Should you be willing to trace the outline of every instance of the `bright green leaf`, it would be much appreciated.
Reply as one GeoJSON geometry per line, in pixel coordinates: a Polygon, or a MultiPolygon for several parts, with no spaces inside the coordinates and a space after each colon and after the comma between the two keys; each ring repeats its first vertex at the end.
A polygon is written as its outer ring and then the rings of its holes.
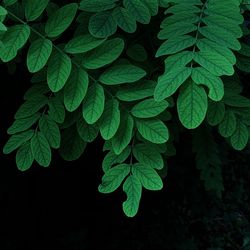
{"type": "Polygon", "coordinates": [[[48,65],[47,80],[49,88],[54,92],[57,92],[63,88],[70,75],[72,65],[71,60],[67,55],[56,50],[54,50],[49,60],[48,65]]]}
{"type": "Polygon", "coordinates": [[[25,16],[28,22],[29,21],[33,21],[37,19],[43,12],[47,6],[49,2],[49,0],[24,0],[23,2],[25,10],[25,16]]]}
{"type": "Polygon", "coordinates": [[[49,143],[46,138],[42,132],[36,132],[32,138],[31,141],[31,147],[32,153],[34,157],[38,164],[44,167],[48,167],[50,165],[51,159],[51,151],[49,143]]]}
{"type": "Polygon", "coordinates": [[[120,124],[120,125],[117,132],[113,138],[112,139],[112,145],[113,149],[116,154],[119,154],[127,147],[131,140],[132,139],[134,124],[133,118],[129,115],[124,115],[126,114],[122,113],[120,124]]]}
{"type": "Polygon", "coordinates": [[[161,190],[163,187],[163,183],[160,177],[154,169],[143,165],[138,163],[139,164],[134,164],[132,168],[132,172],[135,177],[138,178],[144,188],[154,191],[155,190],[161,190]]]}
{"type": "Polygon", "coordinates": [[[159,144],[167,142],[169,138],[169,134],[168,129],[165,124],[161,121],[157,119],[137,119],[136,122],[136,126],[139,132],[142,136],[144,138],[147,140],[156,144],[159,144]]]}
{"type": "Polygon", "coordinates": [[[52,148],[58,149],[60,146],[61,137],[59,128],[56,122],[53,120],[47,115],[43,115],[39,121],[39,128],[49,143],[52,148]]]}
{"type": "Polygon", "coordinates": [[[50,40],[46,39],[38,39],[32,43],[28,51],[27,58],[27,64],[28,70],[32,73],[34,73],[42,69],[46,64],[51,54],[52,50],[52,43],[50,40]]]}
{"type": "Polygon", "coordinates": [[[64,89],[64,102],[66,109],[70,112],[71,112],[75,110],[79,107],[83,100],[87,92],[89,81],[87,72],[80,68],[73,67],[64,89]]]}
{"type": "Polygon", "coordinates": [[[31,145],[30,142],[28,142],[24,144],[17,150],[16,157],[16,163],[17,167],[20,171],[24,171],[28,170],[31,166],[34,160],[33,154],[31,149],[31,145]]]}
{"type": "Polygon", "coordinates": [[[98,47],[88,52],[84,55],[82,65],[88,69],[96,69],[104,66],[111,63],[117,59],[119,57],[122,52],[124,48],[124,42],[121,38],[115,38],[110,40],[106,41],[98,47]]]}
{"type": "Polygon", "coordinates": [[[114,85],[128,83],[134,82],[139,80],[145,76],[146,74],[146,72],[142,69],[138,67],[131,64],[128,64],[124,65],[116,65],[109,68],[100,76],[100,82],[107,85],[114,85]]]}
{"type": "Polygon", "coordinates": [[[83,108],[82,113],[84,118],[88,124],[92,124],[96,122],[101,116],[104,110],[105,102],[105,98],[104,91],[103,87],[99,84],[95,83],[90,86],[87,93],[83,103],[83,108]]]}
{"type": "Polygon", "coordinates": [[[130,165],[126,164],[120,164],[110,169],[106,172],[102,178],[102,182],[99,186],[98,188],[99,192],[104,193],[110,193],[114,191],[120,186],[122,182],[129,173],[130,171],[130,165]]]}
{"type": "Polygon", "coordinates": [[[169,105],[167,101],[164,100],[157,102],[152,98],[151,99],[147,99],[143,101],[140,102],[133,107],[131,111],[132,115],[138,118],[149,118],[154,117],[158,115],[164,111],[168,106],[169,105]]]}
{"type": "Polygon", "coordinates": [[[22,132],[18,134],[14,135],[11,136],[5,145],[3,149],[3,153],[6,154],[8,154],[12,152],[18,148],[23,144],[29,140],[31,139],[34,134],[34,131],[32,130],[27,130],[29,131],[22,132]]]}
{"type": "Polygon", "coordinates": [[[65,52],[73,54],[84,53],[93,49],[97,47],[102,44],[105,40],[106,39],[100,39],[96,38],[89,34],[86,34],[78,36],[75,37],[66,44],[64,48],[65,52]]]}
{"type": "Polygon", "coordinates": [[[78,7],[79,6],[75,3],[72,3],[65,5],[59,9],[54,13],[50,16],[45,26],[45,31],[48,36],[53,38],[58,36],[64,32],[70,25],[75,17],[78,7]]]}
{"type": "Polygon", "coordinates": [[[119,102],[115,99],[110,99],[105,105],[105,109],[100,122],[100,132],[103,139],[108,140],[112,138],[114,136],[118,129],[120,124],[120,115],[119,102]]]}
{"type": "Polygon", "coordinates": [[[158,170],[163,168],[164,166],[163,158],[156,148],[152,146],[149,144],[138,144],[133,147],[133,154],[136,159],[143,165],[147,167],[151,167],[158,170]]]}
{"type": "Polygon", "coordinates": [[[123,210],[127,217],[133,217],[137,214],[141,197],[142,189],[142,185],[139,179],[133,175],[130,175],[125,181],[123,185],[123,190],[126,194],[127,196],[127,200],[123,202],[123,210]]]}
{"type": "Polygon", "coordinates": [[[188,83],[181,88],[180,93],[177,100],[177,107],[179,118],[184,127],[191,129],[197,128],[202,122],[204,119],[206,115],[208,103],[206,93],[204,89],[196,84],[192,81],[189,81],[188,83]]]}

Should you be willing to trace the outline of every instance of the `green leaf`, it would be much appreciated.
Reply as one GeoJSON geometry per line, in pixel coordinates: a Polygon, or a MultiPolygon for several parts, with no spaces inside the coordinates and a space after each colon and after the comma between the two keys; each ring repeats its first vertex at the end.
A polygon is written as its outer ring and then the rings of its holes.
{"type": "Polygon", "coordinates": [[[131,140],[132,139],[134,124],[133,118],[129,115],[127,115],[123,113],[117,133],[115,135],[112,139],[112,145],[113,149],[116,154],[119,154],[127,147],[131,140]]]}
{"type": "Polygon", "coordinates": [[[80,35],[75,37],[66,44],[64,48],[65,52],[73,54],[84,53],[89,51],[97,47],[102,44],[105,40],[106,39],[100,39],[96,38],[89,34],[83,34],[85,35],[80,35]]]}
{"type": "Polygon", "coordinates": [[[106,172],[102,178],[102,183],[99,185],[98,190],[99,192],[104,193],[110,193],[114,191],[120,186],[122,182],[129,173],[130,171],[130,165],[126,164],[120,164],[110,169],[106,172]]]}
{"type": "Polygon", "coordinates": [[[158,0],[142,0],[142,1],[147,8],[149,9],[151,16],[153,16],[157,15],[158,11],[158,0]]]}
{"type": "Polygon", "coordinates": [[[28,142],[24,144],[17,150],[16,157],[16,162],[17,168],[21,171],[25,171],[29,169],[31,167],[34,160],[33,154],[31,149],[31,145],[30,142],[28,142]]]}
{"type": "Polygon", "coordinates": [[[115,38],[110,40],[106,41],[98,47],[86,53],[83,58],[83,66],[87,68],[88,69],[96,69],[104,66],[111,63],[117,59],[120,55],[122,52],[124,48],[124,41],[119,38],[115,38]]]}
{"type": "Polygon", "coordinates": [[[133,107],[131,111],[132,115],[138,118],[149,118],[154,117],[158,115],[164,111],[168,106],[169,105],[167,101],[164,100],[157,102],[152,98],[151,99],[147,99],[138,103],[133,107]]]}
{"type": "Polygon", "coordinates": [[[46,39],[38,39],[32,43],[28,51],[27,58],[27,64],[28,70],[32,73],[34,73],[42,69],[46,64],[51,54],[52,50],[52,43],[50,40],[46,39]]]}
{"type": "Polygon", "coordinates": [[[29,26],[24,24],[19,24],[21,25],[15,25],[8,28],[8,29],[1,38],[1,42],[5,45],[2,47],[0,47],[0,57],[3,62],[8,62],[15,58],[17,56],[18,50],[22,48],[24,46],[28,39],[30,35],[30,30],[29,26]]]}
{"type": "Polygon", "coordinates": [[[18,1],[16,0],[3,0],[3,2],[5,6],[9,6],[14,4],[18,1]]]}
{"type": "Polygon", "coordinates": [[[137,26],[135,18],[130,13],[127,9],[120,7],[116,7],[118,8],[115,8],[112,14],[114,18],[114,19],[118,26],[126,32],[129,33],[134,33],[136,30],[137,26]]]}
{"type": "Polygon", "coordinates": [[[28,22],[29,21],[33,21],[37,19],[43,12],[47,6],[49,2],[49,0],[25,0],[23,1],[25,12],[25,16],[28,22]]]}
{"type": "Polygon", "coordinates": [[[167,142],[169,138],[169,134],[168,129],[165,124],[161,121],[157,119],[137,119],[136,122],[136,126],[139,132],[142,136],[142,137],[151,142],[157,144],[159,144],[167,142]]]}
{"type": "Polygon", "coordinates": [[[199,31],[202,35],[210,40],[214,41],[219,44],[225,47],[227,47],[234,50],[240,50],[241,46],[240,43],[234,35],[229,31],[217,25],[212,25],[214,26],[205,26],[200,28],[199,31]]]}
{"type": "Polygon", "coordinates": [[[230,75],[230,76],[234,74],[234,69],[230,62],[224,57],[212,51],[201,51],[195,53],[194,58],[195,62],[196,62],[209,71],[210,73],[215,75],[216,76],[226,75],[230,75]]]}
{"type": "Polygon", "coordinates": [[[119,102],[115,99],[110,99],[105,105],[105,109],[100,122],[100,132],[103,139],[108,140],[112,138],[114,136],[118,129],[120,124],[120,115],[119,102]]]}
{"type": "Polygon", "coordinates": [[[129,84],[124,87],[121,89],[116,93],[116,97],[120,100],[128,102],[133,101],[144,99],[144,98],[153,96],[154,91],[156,84],[157,83],[151,80],[146,80],[144,79],[135,84],[129,84]]]}
{"type": "Polygon", "coordinates": [[[59,123],[63,123],[65,118],[65,109],[63,104],[59,97],[55,97],[50,99],[48,105],[49,105],[49,109],[48,113],[51,118],[56,122],[59,123]]]}
{"type": "Polygon", "coordinates": [[[191,74],[192,70],[190,68],[182,67],[178,68],[173,71],[168,72],[159,77],[157,86],[156,87],[154,93],[154,97],[156,101],[161,101],[170,96],[174,94],[177,90],[188,78],[191,74]]]}
{"type": "Polygon", "coordinates": [[[82,117],[80,117],[77,122],[77,130],[80,136],[83,140],[84,141],[89,142],[93,142],[96,138],[98,135],[99,131],[99,127],[95,124],[90,125],[87,123],[85,121],[82,117]]]}
{"type": "Polygon", "coordinates": [[[224,5],[223,7],[224,9],[223,14],[220,10],[220,7],[219,9],[215,8],[211,9],[205,9],[204,13],[207,15],[212,16],[216,16],[218,15],[224,17],[227,22],[231,22],[237,25],[241,24],[243,21],[243,17],[240,13],[240,11],[236,11],[233,9],[232,8],[228,9],[228,8],[226,9],[224,5]]]}
{"type": "Polygon", "coordinates": [[[101,83],[108,85],[114,85],[128,83],[134,82],[139,80],[145,76],[146,74],[146,72],[142,69],[141,68],[131,64],[127,64],[123,65],[116,65],[109,68],[101,74],[100,78],[99,79],[101,83]]]}
{"type": "Polygon", "coordinates": [[[19,119],[15,120],[13,124],[9,128],[7,131],[7,133],[11,135],[11,134],[15,134],[21,132],[22,132],[28,129],[33,125],[34,125],[39,118],[41,114],[39,113],[37,113],[29,117],[23,119],[19,119]]]}
{"type": "Polygon", "coordinates": [[[8,13],[6,9],[2,6],[0,6],[0,14],[1,18],[3,15],[5,17],[7,14],[8,13]]]}
{"type": "Polygon", "coordinates": [[[246,108],[250,107],[250,99],[249,99],[245,97],[240,95],[238,95],[234,94],[236,95],[225,96],[225,98],[223,100],[226,105],[233,107],[238,107],[242,108],[246,107],[246,108]]]}
{"type": "Polygon", "coordinates": [[[112,11],[102,11],[104,12],[99,12],[95,14],[90,18],[88,27],[90,34],[97,38],[104,38],[108,37],[112,35],[116,32],[117,28],[117,25],[113,15],[112,16],[112,11]]]}
{"type": "Polygon", "coordinates": [[[39,128],[49,143],[49,145],[53,148],[57,149],[60,147],[61,137],[59,128],[56,122],[53,120],[47,115],[43,115],[39,121],[39,128]]]}
{"type": "Polygon", "coordinates": [[[87,92],[89,81],[87,72],[81,68],[79,68],[73,67],[69,78],[68,79],[64,89],[64,102],[66,109],[70,112],[71,112],[75,110],[79,107],[83,100],[87,92]]]}
{"type": "Polygon", "coordinates": [[[236,63],[236,58],[234,54],[231,50],[226,47],[222,46],[215,42],[205,38],[201,39],[200,38],[197,42],[197,47],[202,51],[211,51],[220,55],[224,57],[233,65],[236,63]]]}
{"type": "Polygon", "coordinates": [[[101,116],[104,110],[105,98],[104,90],[102,86],[100,84],[96,83],[94,84],[92,84],[89,88],[86,96],[83,103],[83,108],[82,113],[84,118],[88,124],[92,124],[96,122],[101,116]]]}
{"type": "Polygon", "coordinates": [[[248,129],[244,123],[238,120],[236,128],[234,132],[230,138],[230,140],[232,147],[236,150],[243,150],[247,145],[249,138],[249,136],[248,129]]]}
{"type": "Polygon", "coordinates": [[[80,3],[79,9],[84,11],[91,12],[99,12],[111,9],[115,7],[116,5],[117,0],[82,0],[80,3]]]}
{"type": "Polygon", "coordinates": [[[47,80],[49,88],[54,92],[57,92],[63,88],[70,75],[72,66],[71,60],[67,55],[56,50],[54,50],[49,60],[48,65],[47,80]]]}
{"type": "Polygon", "coordinates": [[[41,83],[37,84],[36,84],[30,87],[25,93],[23,97],[24,101],[25,100],[33,99],[35,95],[36,96],[43,95],[49,92],[49,88],[48,88],[47,84],[41,83]]]}
{"type": "Polygon", "coordinates": [[[38,164],[44,167],[48,167],[50,165],[51,159],[51,151],[50,146],[46,138],[42,132],[36,132],[32,138],[31,141],[31,147],[32,153],[34,157],[38,164]]]}
{"type": "Polygon", "coordinates": [[[127,200],[123,202],[123,210],[127,217],[133,217],[137,214],[141,197],[142,189],[142,185],[138,178],[132,175],[131,175],[129,176],[128,176],[123,185],[123,190],[126,194],[127,196],[127,200]]]}
{"type": "Polygon", "coordinates": [[[148,24],[150,21],[151,16],[149,10],[145,4],[140,0],[123,0],[123,4],[124,6],[133,17],[139,22],[143,24],[148,24]]]}
{"type": "Polygon", "coordinates": [[[132,172],[135,177],[138,178],[144,188],[154,191],[155,190],[161,190],[163,187],[163,183],[160,177],[154,169],[143,165],[139,163],[138,164],[134,164],[132,168],[132,172]]]}
{"type": "Polygon", "coordinates": [[[196,14],[186,12],[182,12],[174,15],[169,16],[162,21],[160,25],[161,28],[163,29],[168,26],[176,23],[183,22],[183,21],[187,23],[196,23],[200,20],[199,16],[195,15],[196,14]]]}
{"type": "Polygon", "coordinates": [[[106,172],[114,165],[118,163],[122,163],[128,158],[131,153],[131,147],[129,146],[127,147],[119,154],[118,155],[114,153],[114,151],[112,149],[112,142],[111,144],[111,149],[109,153],[104,157],[102,164],[102,169],[105,173],[106,172]]]}
{"type": "Polygon", "coordinates": [[[191,23],[185,21],[181,21],[173,24],[169,25],[165,27],[159,32],[157,37],[162,40],[169,39],[173,37],[177,37],[183,35],[185,35],[189,33],[197,30],[197,25],[195,25],[191,23]]]}
{"type": "Polygon", "coordinates": [[[169,56],[164,60],[165,64],[165,70],[167,73],[176,71],[178,69],[182,69],[189,63],[193,60],[193,52],[189,51],[182,51],[182,52],[172,55],[169,56]]]}
{"type": "Polygon", "coordinates": [[[208,106],[207,115],[207,119],[208,123],[212,126],[215,126],[219,124],[223,121],[225,114],[225,104],[222,102],[214,102],[210,101],[208,106]]]}
{"type": "Polygon", "coordinates": [[[201,87],[197,85],[192,81],[189,81],[188,83],[181,88],[180,93],[177,100],[177,107],[179,118],[184,127],[191,129],[197,128],[203,121],[206,115],[207,109],[208,104],[207,97],[205,90],[201,87]]]}
{"type": "Polygon", "coordinates": [[[221,135],[222,136],[226,138],[232,136],[236,129],[236,118],[233,112],[229,110],[227,110],[224,117],[223,121],[219,124],[218,128],[221,135]]]}
{"type": "Polygon", "coordinates": [[[163,158],[156,148],[152,146],[149,144],[138,144],[133,147],[133,154],[136,159],[143,165],[147,167],[151,167],[158,170],[162,169],[164,166],[163,158]]]}
{"type": "Polygon", "coordinates": [[[169,55],[174,54],[183,50],[194,45],[196,41],[197,40],[193,37],[188,35],[182,35],[184,36],[174,37],[169,39],[162,44],[157,51],[156,55],[154,56],[159,57],[165,55],[169,55]]]}
{"type": "Polygon", "coordinates": [[[72,3],[65,5],[59,9],[54,13],[50,16],[45,26],[45,32],[49,37],[53,38],[58,36],[64,32],[70,25],[75,17],[78,7],[79,6],[75,3],[72,3]]]}
{"type": "Polygon", "coordinates": [[[207,86],[209,90],[209,92],[208,96],[209,96],[211,100],[215,101],[219,101],[223,98],[224,94],[224,86],[222,81],[219,77],[215,76],[205,69],[201,67],[197,67],[192,70],[192,76],[191,74],[192,79],[196,84],[201,85],[199,84],[207,86]]]}
{"type": "Polygon", "coordinates": [[[23,144],[29,140],[31,139],[34,134],[34,131],[32,130],[27,130],[29,131],[22,132],[18,134],[14,135],[11,136],[5,145],[3,149],[3,153],[6,154],[8,154],[12,152],[18,148],[23,144]]]}
{"type": "MultiPolygon", "coordinates": [[[[7,27],[2,23],[0,21],[0,31],[5,31],[3,32],[7,31],[7,27]]],[[[0,42],[0,46],[3,47],[4,46],[2,42],[0,42]]]]}
{"type": "Polygon", "coordinates": [[[79,158],[83,153],[86,147],[87,143],[84,141],[82,139],[78,133],[76,128],[75,126],[71,126],[64,130],[62,134],[61,146],[60,147],[59,152],[63,159],[67,161],[73,161],[79,158]]]}
{"type": "Polygon", "coordinates": [[[35,97],[26,101],[20,106],[15,115],[15,119],[20,119],[29,117],[35,114],[36,113],[45,106],[48,102],[48,98],[42,95],[37,95],[39,96],[33,96],[35,97]]]}

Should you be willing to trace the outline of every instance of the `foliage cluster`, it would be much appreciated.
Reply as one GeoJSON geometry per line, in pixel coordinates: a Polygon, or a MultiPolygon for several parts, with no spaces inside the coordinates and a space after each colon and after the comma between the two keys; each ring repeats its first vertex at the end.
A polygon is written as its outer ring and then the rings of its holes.
{"type": "Polygon", "coordinates": [[[250,73],[250,52],[248,23],[246,17],[250,6],[246,2],[239,0],[85,0],[71,4],[63,1],[35,0],[3,0],[0,7],[0,59],[12,71],[20,61],[25,61],[28,71],[33,74],[30,87],[24,95],[24,102],[16,112],[14,122],[7,131],[10,137],[2,150],[6,155],[16,150],[16,166],[23,171],[29,169],[34,161],[45,168],[51,164],[52,150],[58,149],[61,156],[69,162],[82,156],[87,144],[93,142],[99,135],[105,142],[103,148],[106,153],[102,165],[104,174],[98,190],[103,193],[111,193],[121,185],[128,198],[123,203],[123,212],[131,218],[137,213],[143,188],[150,190],[160,190],[163,186],[163,180],[167,173],[167,161],[176,154],[175,145],[182,142],[182,134],[189,132],[193,143],[193,152],[196,157],[196,164],[206,189],[215,191],[219,198],[224,189],[221,168],[222,162],[218,143],[223,138],[236,150],[242,150],[247,146],[249,139],[250,113],[250,101],[241,82],[241,76],[250,73]]]}

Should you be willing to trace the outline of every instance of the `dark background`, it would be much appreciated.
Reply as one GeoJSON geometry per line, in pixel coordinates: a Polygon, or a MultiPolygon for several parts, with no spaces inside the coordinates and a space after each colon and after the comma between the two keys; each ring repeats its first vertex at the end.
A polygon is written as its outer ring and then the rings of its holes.
{"type": "MultiPolygon", "coordinates": [[[[139,212],[135,218],[126,218],[122,211],[122,203],[126,198],[121,189],[112,194],[106,195],[98,193],[97,189],[102,176],[101,164],[103,157],[102,146],[103,142],[99,140],[89,145],[81,158],[74,162],[64,162],[57,153],[53,151],[53,161],[50,167],[46,169],[35,165],[26,172],[18,171],[15,164],[15,154],[7,155],[1,155],[0,170],[0,250],[12,250],[31,249],[35,250],[46,249],[74,250],[83,249],[154,249],[178,249],[182,250],[209,249],[248,249],[242,247],[248,236],[249,220],[249,200],[246,194],[249,190],[249,175],[247,170],[249,163],[248,154],[237,154],[238,158],[232,154],[229,170],[236,166],[237,172],[233,181],[231,174],[225,172],[229,178],[226,182],[227,191],[222,202],[213,195],[204,191],[203,186],[199,179],[199,173],[195,168],[193,156],[186,149],[191,147],[186,145],[186,141],[184,136],[181,145],[177,145],[177,157],[170,161],[168,175],[164,182],[164,190],[156,192],[143,191],[139,212]],[[243,190],[237,191],[241,188],[239,178],[243,181],[243,190]],[[239,222],[244,221],[239,226],[234,224],[239,222]]],[[[13,121],[14,114],[22,102],[22,96],[29,85],[30,77],[26,72],[25,66],[20,66],[13,76],[9,74],[6,66],[0,65],[1,84],[0,97],[1,118],[0,135],[1,150],[8,137],[6,131],[13,121]]]]}

